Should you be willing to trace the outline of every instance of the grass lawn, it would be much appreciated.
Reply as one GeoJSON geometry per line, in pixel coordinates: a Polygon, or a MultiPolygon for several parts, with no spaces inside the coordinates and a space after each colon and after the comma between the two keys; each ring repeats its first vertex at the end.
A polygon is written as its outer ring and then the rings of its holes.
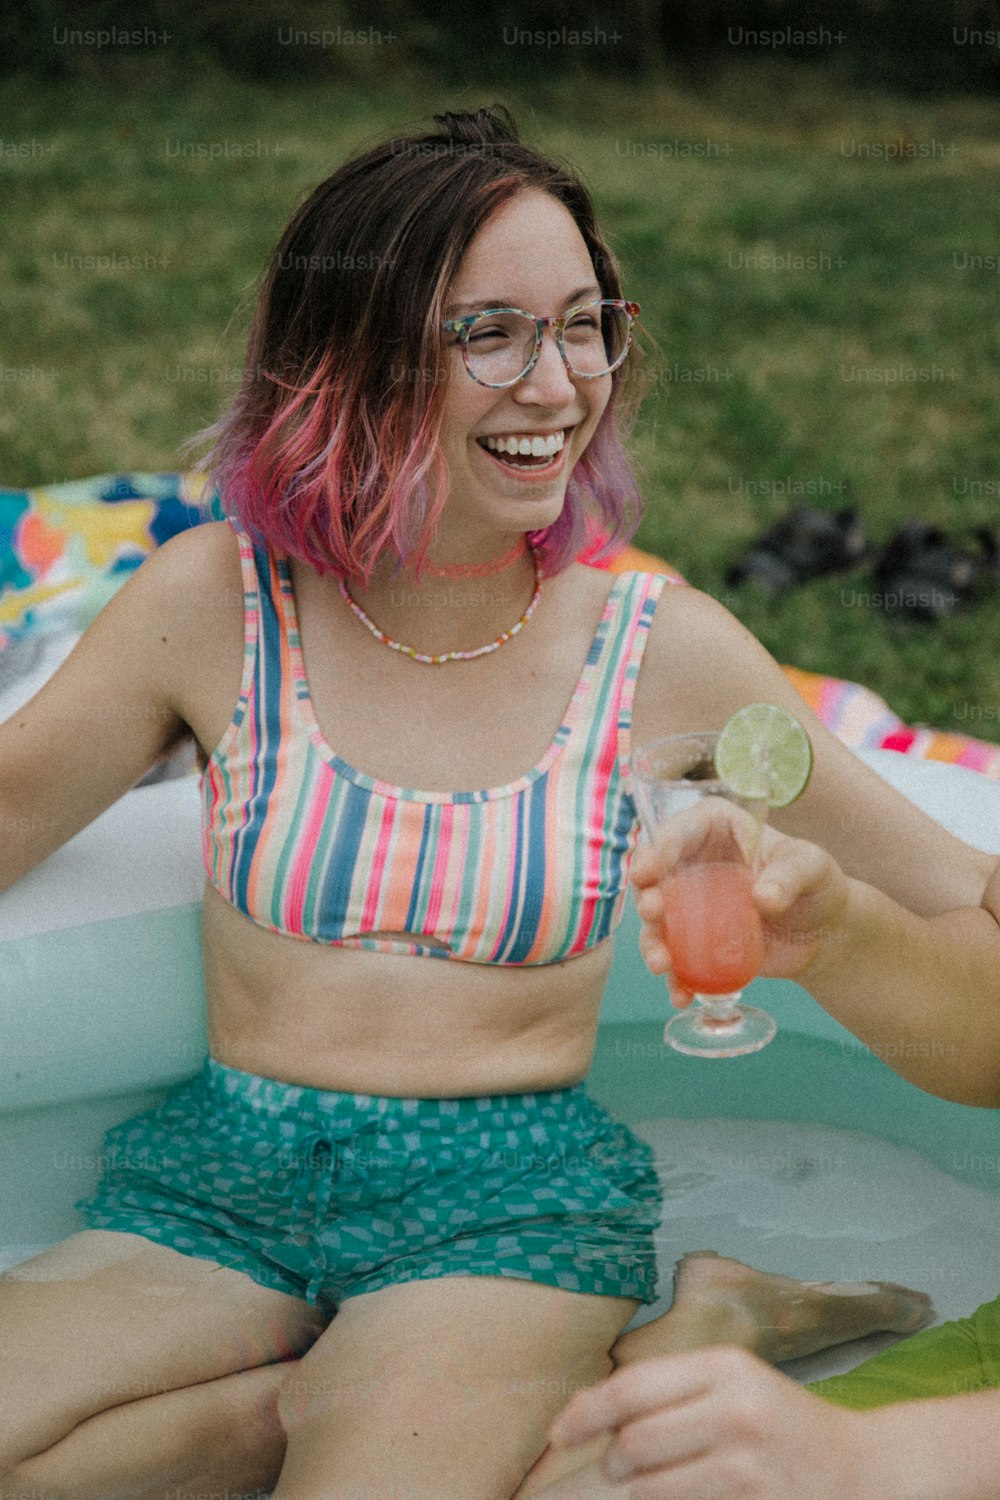
{"type": "Polygon", "coordinates": [[[7,308],[0,354],[3,383],[1,484],[29,485],[116,470],[176,468],[179,442],[214,416],[237,383],[245,312],[235,316],[296,202],[348,154],[391,127],[500,96],[513,106],[529,139],[572,158],[587,177],[663,362],[634,439],[648,509],[637,541],[669,558],[697,585],[722,598],[779,660],[868,683],[908,720],[1000,740],[1000,591],[938,626],[898,623],[879,606],[865,572],[820,581],[776,601],[724,588],[725,567],[796,498],[832,508],[856,504],[876,542],[913,516],[936,522],[957,536],[998,517],[1000,489],[1000,238],[994,205],[1000,126],[989,100],[925,103],[840,95],[804,73],[746,67],[696,86],[659,85],[634,92],[598,81],[565,81],[521,99],[510,89],[296,84],[271,90],[218,77],[195,78],[183,89],[4,83],[0,247],[7,308]]]}

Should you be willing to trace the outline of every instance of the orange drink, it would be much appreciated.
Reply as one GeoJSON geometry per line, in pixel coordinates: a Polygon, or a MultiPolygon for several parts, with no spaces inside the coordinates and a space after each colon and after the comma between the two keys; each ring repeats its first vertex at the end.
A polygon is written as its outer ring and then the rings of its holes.
{"type": "Polygon", "coordinates": [[[741,989],[765,969],[766,961],[765,932],[752,896],[756,854],[768,809],[768,799],[755,787],[748,793],[736,792],[720,778],[714,761],[719,732],[705,731],[666,737],[632,751],[630,766],[634,796],[644,831],[654,845],[659,845],[662,859],[663,935],[675,983],[696,1001],[665,1025],[664,1040],[679,1052],[705,1058],[732,1058],[760,1050],[776,1035],[776,1023],[764,1010],[741,1002],[741,989]]]}
{"type": "Polygon", "coordinates": [[[758,974],[764,962],[764,940],[761,922],[751,896],[752,876],[746,867],[737,863],[717,862],[683,866],[672,874],[662,886],[665,905],[665,937],[676,979],[686,991],[711,995],[728,994],[740,990],[758,974]]]}

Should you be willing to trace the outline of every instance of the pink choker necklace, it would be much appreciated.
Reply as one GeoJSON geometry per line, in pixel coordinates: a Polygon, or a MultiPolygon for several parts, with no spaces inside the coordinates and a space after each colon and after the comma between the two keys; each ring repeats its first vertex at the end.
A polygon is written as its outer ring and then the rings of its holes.
{"type": "Polygon", "coordinates": [[[340,593],[356,617],[380,643],[423,664],[438,665],[454,661],[471,660],[491,653],[518,634],[533,614],[540,599],[542,584],[542,572],[537,550],[531,547],[535,576],[535,588],[531,599],[525,611],[515,624],[490,643],[470,651],[451,651],[433,655],[419,652],[414,648],[393,639],[379,629],[361,607],[350,595],[343,579],[338,580],[340,593]]]}
{"type": "Polygon", "coordinates": [[[527,535],[522,535],[508,552],[497,558],[484,563],[435,565],[427,562],[423,565],[421,571],[433,577],[447,579],[491,576],[509,567],[524,554],[528,547],[527,535]]]}

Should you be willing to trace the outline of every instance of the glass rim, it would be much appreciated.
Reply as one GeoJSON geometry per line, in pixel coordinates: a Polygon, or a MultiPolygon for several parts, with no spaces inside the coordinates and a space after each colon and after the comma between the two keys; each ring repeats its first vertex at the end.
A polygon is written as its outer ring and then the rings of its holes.
{"type": "Polygon", "coordinates": [[[632,747],[628,757],[628,764],[638,771],[637,761],[640,756],[647,755],[662,747],[675,745],[680,747],[686,744],[692,745],[696,742],[716,742],[722,730],[688,731],[673,735],[660,736],[656,739],[632,747]]]}
{"type": "Polygon", "coordinates": [[[702,760],[710,758],[722,729],[690,731],[660,737],[633,748],[626,761],[630,775],[642,782],[661,787],[686,788],[706,794],[724,793],[750,810],[768,806],[766,798],[747,797],[731,792],[724,781],[717,775],[688,780],[689,772],[702,760]],[[696,745],[702,750],[698,756],[692,755],[688,769],[674,774],[657,773],[652,767],[644,769],[639,758],[655,753],[660,747],[676,747],[680,752],[686,744],[693,750],[696,745]]]}

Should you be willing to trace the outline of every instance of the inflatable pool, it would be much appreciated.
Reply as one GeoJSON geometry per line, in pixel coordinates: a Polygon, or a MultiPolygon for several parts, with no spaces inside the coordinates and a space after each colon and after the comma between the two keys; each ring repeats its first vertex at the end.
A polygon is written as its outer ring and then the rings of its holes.
{"type": "MultiPolygon", "coordinates": [[[[938,1271],[933,1291],[941,1316],[959,1316],[996,1293],[1000,1279],[1000,1114],[945,1104],[907,1084],[829,1017],[794,983],[756,981],[757,999],[779,1019],[779,1038],[759,1055],[721,1062],[682,1058],[661,1043],[668,1003],[662,982],[648,973],[637,954],[638,920],[629,903],[604,1003],[590,1082],[591,1092],[654,1140],[667,1194],[661,1249],[663,1301],[636,1321],[658,1313],[669,1302],[669,1267],[683,1250],[703,1246],[740,1254],[766,1268],[819,1279],[908,1278],[904,1249],[923,1246],[938,1271]]],[[[110,1125],[158,1101],[168,1087],[197,1073],[206,1050],[200,935],[201,869],[197,778],[182,766],[172,778],[138,786],[0,898],[0,1265],[10,1266],[81,1227],[71,1205],[91,1188],[99,1172],[103,1133],[110,1125]]],[[[863,751],[861,757],[952,831],[1000,854],[1000,785],[967,770],[883,751],[863,751]]],[[[840,1351],[834,1363],[799,1362],[803,1379],[848,1367],[874,1345],[840,1351]]]]}

